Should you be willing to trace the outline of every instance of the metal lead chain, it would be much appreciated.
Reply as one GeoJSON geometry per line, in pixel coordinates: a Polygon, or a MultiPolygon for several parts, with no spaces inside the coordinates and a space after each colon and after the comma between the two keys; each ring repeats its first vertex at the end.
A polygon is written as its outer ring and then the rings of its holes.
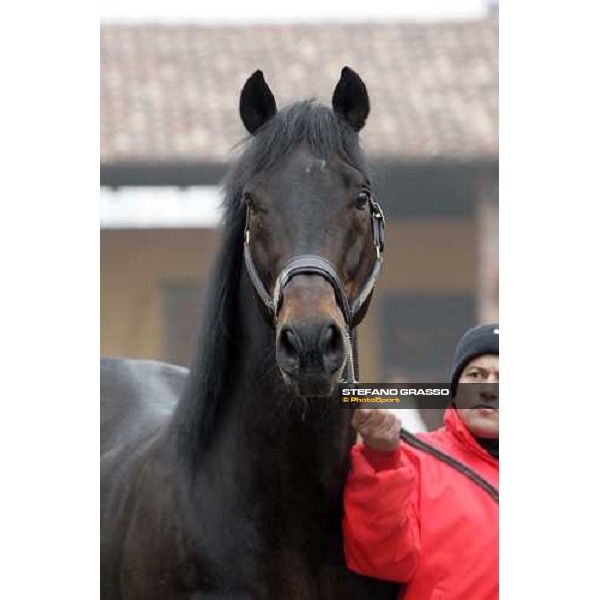
{"type": "Polygon", "coordinates": [[[355,372],[355,363],[354,354],[355,350],[351,333],[350,332],[350,328],[347,326],[345,329],[345,334],[348,344],[348,355],[346,367],[346,379],[345,383],[349,383],[352,384],[357,383],[355,372]]]}

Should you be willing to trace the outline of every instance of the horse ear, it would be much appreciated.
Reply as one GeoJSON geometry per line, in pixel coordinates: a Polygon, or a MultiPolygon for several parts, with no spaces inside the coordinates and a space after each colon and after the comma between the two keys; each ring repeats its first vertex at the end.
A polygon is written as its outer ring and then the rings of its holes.
{"type": "Polygon", "coordinates": [[[332,104],[335,112],[347,122],[352,128],[356,132],[360,131],[364,126],[370,110],[370,104],[366,86],[358,74],[346,66],[342,69],[340,79],[335,89],[332,100],[332,104]]]}
{"type": "Polygon", "coordinates": [[[256,70],[252,75],[245,83],[241,92],[239,108],[241,118],[247,130],[253,134],[263,125],[275,115],[277,110],[274,97],[264,79],[262,71],[256,70]]]}

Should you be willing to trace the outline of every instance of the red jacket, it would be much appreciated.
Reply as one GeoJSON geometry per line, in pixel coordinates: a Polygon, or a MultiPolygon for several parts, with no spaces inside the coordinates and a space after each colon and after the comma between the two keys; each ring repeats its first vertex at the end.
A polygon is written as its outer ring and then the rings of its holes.
{"type": "MultiPolygon", "coordinates": [[[[498,504],[483,490],[456,470],[430,455],[408,445],[403,441],[395,452],[378,452],[357,443],[351,450],[351,470],[344,490],[344,541],[347,564],[352,571],[375,578],[407,583],[403,600],[497,600],[499,592],[498,504]]],[[[499,463],[479,446],[464,424],[455,409],[447,409],[445,416],[445,426],[433,432],[418,434],[420,438],[467,465],[494,486],[498,487],[499,463]]]]}

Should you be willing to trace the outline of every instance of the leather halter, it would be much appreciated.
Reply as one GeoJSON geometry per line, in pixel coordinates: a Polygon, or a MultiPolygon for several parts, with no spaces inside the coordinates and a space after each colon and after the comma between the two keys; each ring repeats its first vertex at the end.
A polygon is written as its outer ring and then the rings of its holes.
{"type": "Polygon", "coordinates": [[[370,197],[369,204],[373,242],[376,252],[375,264],[367,280],[352,302],[348,297],[345,287],[333,265],[323,257],[313,254],[307,254],[296,256],[284,265],[275,282],[272,297],[265,286],[256,268],[251,254],[250,241],[250,209],[246,213],[246,224],[244,234],[244,260],[250,280],[267,313],[268,321],[272,327],[276,327],[278,314],[281,307],[283,291],[292,278],[298,275],[319,275],[328,281],[334,290],[336,301],[344,317],[350,352],[347,363],[347,379],[352,382],[356,381],[358,366],[354,337],[354,329],[360,321],[359,316],[362,308],[372,292],[381,270],[383,262],[384,238],[384,215],[379,205],[370,197]]]}

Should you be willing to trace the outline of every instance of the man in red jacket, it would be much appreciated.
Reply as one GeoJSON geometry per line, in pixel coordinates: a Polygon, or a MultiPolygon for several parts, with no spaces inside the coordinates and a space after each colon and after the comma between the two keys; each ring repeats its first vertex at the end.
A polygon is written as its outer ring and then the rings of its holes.
{"type": "MultiPolygon", "coordinates": [[[[406,584],[400,597],[406,600],[497,600],[499,591],[498,504],[489,492],[439,457],[399,440],[401,423],[396,414],[381,410],[356,409],[353,423],[365,442],[352,447],[351,467],[344,493],[344,540],[347,563],[351,570],[367,576],[406,584]]],[[[499,383],[499,334],[498,323],[470,329],[458,343],[451,375],[451,404],[445,414],[445,426],[435,431],[418,435],[419,439],[460,463],[497,490],[499,470],[499,422],[497,386],[478,386],[482,394],[462,393],[470,388],[459,383],[499,383]]]]}

